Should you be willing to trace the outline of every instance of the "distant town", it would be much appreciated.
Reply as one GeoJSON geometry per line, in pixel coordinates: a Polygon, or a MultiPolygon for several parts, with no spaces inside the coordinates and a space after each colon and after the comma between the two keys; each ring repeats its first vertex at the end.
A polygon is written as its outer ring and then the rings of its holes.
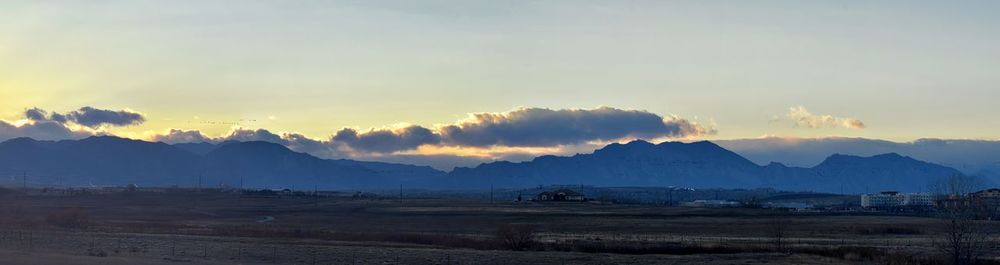
{"type": "Polygon", "coordinates": [[[857,195],[785,191],[770,189],[701,189],[674,187],[598,187],[582,185],[560,185],[540,186],[528,189],[500,189],[485,191],[456,190],[396,189],[354,191],[298,190],[287,188],[252,188],[225,187],[217,188],[163,187],[141,187],[131,184],[117,187],[83,187],[5,188],[8,193],[17,192],[32,196],[70,196],[139,193],[161,193],[165,194],[206,193],[237,194],[243,196],[270,197],[339,197],[369,200],[403,200],[415,198],[444,198],[473,199],[493,202],[506,201],[519,203],[564,203],[640,205],[651,205],[702,208],[751,208],[774,209],[802,212],[836,212],[918,214],[927,214],[958,208],[974,208],[986,218],[992,219],[1000,215],[1000,189],[993,188],[958,194],[908,193],[889,191],[857,195]]]}

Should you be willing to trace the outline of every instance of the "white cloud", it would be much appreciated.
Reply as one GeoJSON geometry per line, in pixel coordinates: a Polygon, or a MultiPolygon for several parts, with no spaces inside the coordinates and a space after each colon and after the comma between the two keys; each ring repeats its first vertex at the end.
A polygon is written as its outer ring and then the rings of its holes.
{"type": "Polygon", "coordinates": [[[810,111],[803,106],[793,106],[795,107],[790,107],[788,113],[784,116],[791,121],[797,126],[810,128],[836,127],[854,129],[863,129],[867,127],[861,120],[853,118],[837,117],[830,115],[819,115],[811,113],[810,111]]]}

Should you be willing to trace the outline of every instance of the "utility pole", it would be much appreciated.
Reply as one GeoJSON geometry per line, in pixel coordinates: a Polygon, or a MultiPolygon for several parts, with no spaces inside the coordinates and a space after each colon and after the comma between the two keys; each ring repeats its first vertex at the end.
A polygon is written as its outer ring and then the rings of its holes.
{"type": "Polygon", "coordinates": [[[198,192],[201,192],[202,190],[202,177],[204,177],[200,174],[199,173],[198,182],[198,192]]]}
{"type": "Polygon", "coordinates": [[[26,190],[27,189],[26,178],[27,178],[26,171],[24,171],[22,177],[22,186],[23,186],[22,188],[26,190]]]}
{"type": "Polygon", "coordinates": [[[674,189],[672,186],[669,190],[668,199],[668,204],[669,206],[673,206],[673,195],[674,189]]]}
{"type": "Polygon", "coordinates": [[[494,204],[494,186],[495,185],[491,184],[490,195],[490,203],[493,204],[494,204]]]}
{"type": "Polygon", "coordinates": [[[399,201],[401,205],[403,202],[403,186],[404,185],[400,184],[399,189],[399,201]]]}

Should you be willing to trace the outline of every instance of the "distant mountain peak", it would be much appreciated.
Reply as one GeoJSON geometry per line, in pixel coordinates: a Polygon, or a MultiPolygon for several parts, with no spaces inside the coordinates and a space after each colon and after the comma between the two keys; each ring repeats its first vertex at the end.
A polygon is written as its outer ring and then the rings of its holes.
{"type": "Polygon", "coordinates": [[[724,150],[729,151],[724,148],[710,141],[702,140],[688,143],[676,141],[668,141],[662,142],[656,145],[656,146],[661,148],[682,147],[703,150],[724,150]]]}
{"type": "Polygon", "coordinates": [[[772,167],[785,168],[789,167],[784,164],[779,162],[771,162],[765,167],[772,167]]]}
{"type": "Polygon", "coordinates": [[[612,150],[622,148],[629,148],[633,149],[640,148],[660,148],[685,147],[693,147],[709,149],[725,150],[724,148],[710,141],[704,140],[687,143],[678,141],[666,141],[656,144],[643,140],[634,140],[624,144],[612,143],[600,149],[608,149],[612,150]]]}
{"type": "Polygon", "coordinates": [[[908,158],[910,157],[904,156],[894,152],[890,152],[890,153],[881,154],[873,156],[871,156],[875,158],[879,158],[898,159],[908,158]]]}
{"type": "Polygon", "coordinates": [[[643,140],[634,140],[628,142],[624,144],[618,143],[612,143],[605,146],[595,151],[596,152],[617,150],[641,148],[653,146],[655,145],[651,143],[643,140]]]}
{"type": "Polygon", "coordinates": [[[689,143],[690,145],[701,146],[706,146],[722,148],[720,146],[710,141],[706,140],[699,140],[701,141],[696,141],[689,143]]]}
{"type": "Polygon", "coordinates": [[[903,156],[897,153],[890,153],[880,154],[872,156],[867,157],[851,155],[839,154],[840,153],[831,155],[824,160],[820,165],[828,164],[845,163],[855,163],[859,161],[864,161],[868,162],[875,161],[891,162],[900,161],[912,161],[926,163],[906,156],[903,156]]]}
{"type": "Polygon", "coordinates": [[[40,141],[31,138],[23,137],[15,138],[0,142],[0,147],[18,149],[25,149],[35,147],[39,145],[40,141]]]}
{"type": "Polygon", "coordinates": [[[109,135],[92,135],[94,136],[89,136],[78,141],[140,141],[138,140],[137,140],[125,138],[109,135]]]}
{"type": "Polygon", "coordinates": [[[12,138],[5,141],[3,142],[38,142],[35,139],[27,137],[18,137],[16,138],[12,138]]]}
{"type": "Polygon", "coordinates": [[[117,144],[126,143],[154,144],[164,144],[159,142],[148,142],[140,140],[133,139],[114,136],[108,135],[94,135],[96,136],[91,136],[78,140],[62,140],[65,141],[75,142],[82,143],[92,143],[96,144],[113,143],[117,144]]]}
{"type": "Polygon", "coordinates": [[[19,137],[17,138],[13,138],[2,142],[2,144],[9,145],[13,145],[32,144],[39,142],[36,140],[31,138],[25,137],[19,137]]]}
{"type": "Polygon", "coordinates": [[[629,142],[624,145],[641,146],[646,146],[655,145],[652,143],[641,139],[638,139],[630,141],[629,142]]]}

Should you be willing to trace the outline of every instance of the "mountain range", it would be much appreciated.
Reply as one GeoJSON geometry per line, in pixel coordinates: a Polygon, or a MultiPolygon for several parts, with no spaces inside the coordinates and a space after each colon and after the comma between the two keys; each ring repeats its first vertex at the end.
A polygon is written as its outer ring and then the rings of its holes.
{"type": "Polygon", "coordinates": [[[960,139],[940,139],[928,138],[918,139],[908,142],[896,142],[876,139],[841,137],[806,138],[762,137],[761,138],[718,140],[713,142],[745,157],[758,164],[766,164],[772,161],[778,161],[791,166],[815,166],[832,154],[836,153],[869,156],[888,153],[895,153],[957,169],[968,175],[977,176],[995,181],[1000,181],[1000,141],[960,139]]]}
{"type": "Polygon", "coordinates": [[[579,154],[567,157],[542,156],[529,161],[517,163],[497,162],[485,164],[472,168],[457,168],[449,174],[449,178],[459,185],[482,185],[487,182],[502,186],[522,186],[527,183],[548,184],[584,184],[604,186],[634,185],[639,186],[676,186],[706,188],[741,188],[768,187],[787,190],[855,193],[889,190],[916,192],[928,191],[947,177],[963,175],[958,170],[891,153],[865,157],[834,154],[815,167],[790,167],[777,163],[760,166],[733,152],[707,141],[689,143],[669,142],[654,144],[643,141],[635,141],[625,144],[611,144],[590,154],[579,154]]]}
{"type": "Polygon", "coordinates": [[[707,141],[689,143],[667,142],[656,144],[643,141],[608,145],[591,153],[571,156],[541,156],[529,161],[515,163],[502,161],[444,172],[430,167],[378,162],[321,159],[308,154],[294,152],[279,144],[264,142],[241,142],[174,144],[157,143],[107,136],[96,136],[79,140],[39,141],[28,138],[17,138],[0,143],[0,174],[9,185],[26,182],[32,185],[118,185],[135,184],[143,186],[235,186],[307,189],[375,189],[397,187],[444,189],[485,189],[491,186],[515,188],[554,184],[579,184],[601,186],[677,186],[701,188],[744,188],[767,187],[789,190],[855,193],[880,190],[923,191],[950,176],[962,175],[958,170],[891,153],[866,157],[834,154],[815,167],[791,167],[776,163],[761,166],[733,152],[707,141]]]}
{"type": "Polygon", "coordinates": [[[307,154],[294,152],[281,145],[265,142],[227,142],[219,144],[187,144],[173,145],[141,141],[108,136],[96,136],[79,140],[39,141],[27,138],[17,138],[0,143],[0,176],[7,175],[9,180],[16,180],[19,184],[21,175],[28,174],[32,185],[118,185],[135,184],[143,186],[164,186],[213,187],[217,186],[274,187],[305,189],[366,188],[382,187],[387,183],[392,185],[407,184],[411,181],[425,181],[444,176],[443,172],[428,167],[386,163],[321,159],[307,154]]]}

